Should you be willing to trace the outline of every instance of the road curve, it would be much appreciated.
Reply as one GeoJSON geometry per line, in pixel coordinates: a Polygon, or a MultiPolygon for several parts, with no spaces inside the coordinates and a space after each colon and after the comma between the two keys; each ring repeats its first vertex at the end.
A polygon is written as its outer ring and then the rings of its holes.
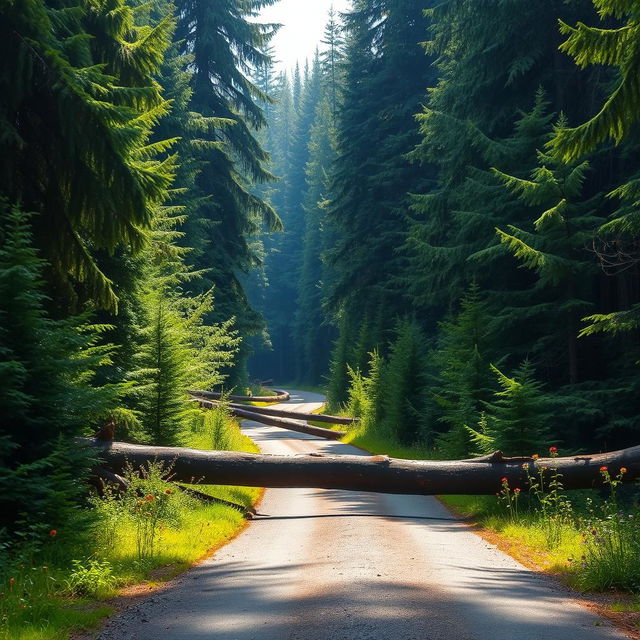
{"type": "MultiPolygon", "coordinates": [[[[453,517],[435,498],[309,489],[269,489],[256,517],[243,533],[208,560],[175,580],[168,590],[150,597],[112,620],[99,636],[100,640],[578,640],[614,640],[627,636],[571,599],[550,580],[527,569],[473,533],[469,527],[453,517]]],[[[353,447],[245,421],[244,428],[266,453],[295,454],[315,452],[365,455],[353,447]]],[[[292,400],[283,406],[307,413],[319,407],[323,397],[309,392],[292,392],[292,400]]]]}

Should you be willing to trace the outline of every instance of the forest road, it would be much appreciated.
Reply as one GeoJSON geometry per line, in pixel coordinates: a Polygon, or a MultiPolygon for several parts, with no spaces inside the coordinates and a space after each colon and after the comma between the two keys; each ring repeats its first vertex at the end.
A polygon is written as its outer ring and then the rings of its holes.
{"type": "MultiPolygon", "coordinates": [[[[529,570],[473,533],[467,525],[454,517],[434,498],[308,489],[268,489],[260,506],[259,513],[244,532],[205,562],[176,579],[168,590],[154,595],[114,618],[99,636],[100,640],[571,640],[621,639],[627,636],[573,600],[550,580],[529,570]]],[[[245,429],[267,454],[301,454],[314,452],[365,455],[361,451],[343,444],[244,421],[245,429]]],[[[286,407],[311,412],[322,404],[322,395],[295,391],[286,407]]]]}

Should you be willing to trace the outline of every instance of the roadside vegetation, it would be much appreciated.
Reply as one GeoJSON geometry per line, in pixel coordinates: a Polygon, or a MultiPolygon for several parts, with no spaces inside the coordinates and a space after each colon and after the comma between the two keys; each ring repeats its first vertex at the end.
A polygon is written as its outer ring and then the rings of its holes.
{"type": "MultiPolygon", "coordinates": [[[[478,526],[497,533],[504,549],[524,562],[561,576],[569,585],[581,591],[600,592],[614,590],[640,594],[640,519],[639,494],[635,486],[621,486],[625,468],[614,477],[605,466],[600,469],[605,487],[602,491],[564,491],[561,476],[550,466],[549,475],[530,476],[526,486],[516,486],[507,478],[503,478],[501,491],[495,496],[442,496],[441,500],[456,512],[473,520],[478,526]]],[[[442,451],[418,442],[411,446],[400,444],[375,411],[380,399],[377,394],[377,375],[365,376],[351,369],[348,401],[343,408],[344,415],[359,416],[361,420],[344,441],[374,453],[409,459],[443,459],[442,451]]],[[[522,394],[511,395],[497,392],[497,401],[502,411],[493,421],[493,441],[503,444],[509,434],[526,432],[534,421],[523,409],[522,394]]],[[[559,456],[559,450],[554,443],[532,449],[532,455],[559,456]]],[[[371,370],[376,374],[381,369],[377,354],[372,354],[371,370]]],[[[468,427],[469,436],[477,438],[477,432],[468,427]]],[[[478,450],[477,454],[486,453],[486,447],[478,450]]],[[[387,402],[396,402],[392,396],[387,402]]]]}
{"type": "MultiPolygon", "coordinates": [[[[40,543],[25,536],[24,544],[3,549],[0,558],[0,638],[4,640],[66,640],[71,632],[93,627],[114,610],[114,597],[127,592],[125,588],[144,581],[149,587],[173,577],[226,542],[244,527],[246,510],[250,509],[261,493],[260,489],[201,485],[181,487],[171,481],[171,470],[151,464],[140,474],[130,470],[126,475],[127,489],[120,493],[110,486],[104,495],[91,494],[83,511],[58,529],[50,529],[40,543]]],[[[199,430],[184,435],[183,444],[195,448],[258,452],[251,440],[241,434],[238,425],[223,407],[206,413],[199,430]]]]}

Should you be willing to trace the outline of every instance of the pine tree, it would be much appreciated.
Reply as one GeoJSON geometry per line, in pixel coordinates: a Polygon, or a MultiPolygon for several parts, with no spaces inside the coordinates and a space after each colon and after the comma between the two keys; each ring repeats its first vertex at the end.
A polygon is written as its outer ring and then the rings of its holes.
{"type": "Polygon", "coordinates": [[[481,453],[489,453],[499,450],[508,456],[528,456],[546,451],[552,441],[546,424],[547,414],[546,400],[541,383],[535,380],[531,364],[526,360],[515,373],[513,378],[509,378],[496,368],[492,366],[501,388],[495,395],[495,401],[487,404],[481,430],[469,430],[475,443],[479,448],[481,453]]]}
{"type": "MultiPolygon", "coordinates": [[[[203,292],[215,288],[218,302],[211,317],[211,321],[222,321],[235,316],[237,330],[246,338],[259,332],[263,325],[262,318],[249,306],[240,276],[259,264],[260,244],[254,244],[252,238],[265,226],[274,230],[280,228],[280,222],[273,208],[249,189],[251,184],[272,180],[273,176],[265,167],[268,155],[258,142],[255,132],[266,125],[261,104],[268,100],[249,77],[249,69],[259,68],[268,62],[269,57],[265,50],[276,28],[253,21],[259,10],[276,0],[225,0],[214,3],[202,0],[181,0],[178,4],[178,27],[175,38],[182,43],[181,51],[193,56],[191,109],[205,118],[209,127],[198,136],[199,161],[205,165],[195,181],[200,200],[197,216],[205,222],[199,231],[205,245],[194,261],[195,269],[206,269],[206,277],[199,282],[197,292],[203,292]]],[[[245,340],[229,374],[231,386],[245,383],[249,343],[245,340]]],[[[186,244],[199,243],[198,239],[190,235],[185,238],[186,244]]]]}
{"type": "Polygon", "coordinates": [[[358,332],[359,317],[384,318],[384,327],[372,334],[372,344],[362,344],[356,355],[362,362],[377,345],[378,336],[393,328],[396,318],[411,308],[398,281],[404,262],[397,250],[402,243],[407,227],[408,193],[424,188],[425,178],[423,170],[407,161],[406,155],[418,142],[418,131],[414,118],[432,70],[418,43],[423,39],[427,24],[422,5],[402,0],[384,1],[358,0],[345,18],[345,73],[343,99],[338,113],[337,158],[334,165],[331,200],[327,210],[330,221],[335,230],[331,248],[326,255],[326,263],[332,266],[324,287],[328,310],[354,322],[351,334],[358,332]]]}
{"type": "Polygon", "coordinates": [[[409,445],[426,441],[427,435],[424,430],[425,382],[425,349],[424,338],[415,322],[408,320],[402,320],[397,327],[396,338],[392,344],[387,366],[384,373],[385,391],[382,401],[384,420],[384,430],[403,444],[409,445]]]}
{"type": "Polygon", "coordinates": [[[464,458],[470,453],[471,441],[467,427],[477,425],[484,407],[483,403],[490,399],[493,387],[490,365],[494,352],[494,338],[491,334],[489,311],[478,286],[473,284],[462,300],[459,313],[454,319],[441,323],[437,347],[431,356],[435,372],[429,388],[435,405],[427,417],[432,421],[431,430],[443,432],[438,439],[438,446],[444,456],[450,458],[464,458]],[[437,423],[444,425],[444,430],[437,423]]]}
{"type": "Polygon", "coordinates": [[[640,3],[636,0],[592,0],[601,20],[614,19],[621,20],[625,23],[615,28],[595,28],[579,22],[575,28],[560,20],[561,32],[569,36],[559,48],[574,58],[577,65],[582,68],[592,65],[605,65],[617,69],[615,87],[596,115],[578,127],[570,128],[565,125],[558,127],[556,135],[550,142],[549,147],[556,156],[567,162],[575,161],[601,143],[610,138],[618,144],[630,133],[633,126],[638,120],[637,104],[640,97],[640,3]]]}
{"type": "Polygon", "coordinates": [[[0,537],[18,531],[29,541],[46,536],[51,528],[59,529],[66,538],[72,526],[80,527],[83,520],[79,510],[90,468],[90,456],[74,443],[74,438],[102,425],[116,405],[122,386],[99,387],[94,384],[95,374],[102,366],[110,364],[111,346],[98,346],[100,335],[107,328],[88,326],[86,317],[55,321],[49,318],[44,310],[46,298],[42,291],[44,262],[32,246],[31,217],[0,200],[0,416],[0,537]]]}
{"type": "Polygon", "coordinates": [[[168,151],[171,140],[149,143],[152,128],[169,109],[153,77],[159,69],[174,24],[168,15],[155,26],[136,25],[136,12],[122,0],[100,3],[69,0],[57,4],[39,0],[27,3],[4,3],[0,11],[0,51],[2,58],[0,77],[0,135],[4,142],[0,160],[0,192],[10,200],[41,214],[34,219],[34,239],[48,263],[47,276],[57,289],[56,306],[66,310],[78,296],[115,309],[117,302],[109,277],[97,266],[95,250],[111,252],[122,245],[138,252],[144,244],[155,206],[164,199],[174,171],[174,159],[170,155],[158,160],[156,154],[168,151]]]}
{"type": "Polygon", "coordinates": [[[555,369],[561,359],[567,361],[566,381],[573,385],[578,381],[580,369],[578,346],[578,320],[592,304],[590,300],[593,279],[597,272],[592,256],[585,247],[603,219],[594,214],[598,199],[583,198],[583,186],[589,166],[587,162],[565,165],[540,152],[537,165],[529,179],[521,179],[496,171],[496,175],[511,192],[516,194],[524,204],[538,209],[539,216],[528,230],[510,224],[508,230],[496,229],[500,240],[525,267],[534,270],[538,278],[533,290],[538,290],[542,297],[532,292],[528,301],[537,300],[535,312],[537,317],[544,316],[544,321],[549,323],[544,348],[548,352],[552,346],[548,339],[555,329],[562,328],[560,342],[561,346],[551,358],[555,369]]]}
{"type": "Polygon", "coordinates": [[[306,167],[306,191],[304,198],[305,225],[302,261],[297,289],[294,334],[296,357],[296,378],[314,384],[319,383],[328,370],[330,348],[333,330],[322,308],[322,286],[325,279],[327,268],[321,257],[330,245],[330,231],[326,217],[326,205],[330,192],[330,169],[335,157],[335,135],[329,98],[325,97],[316,108],[315,120],[311,128],[309,143],[309,160],[306,167]]]}

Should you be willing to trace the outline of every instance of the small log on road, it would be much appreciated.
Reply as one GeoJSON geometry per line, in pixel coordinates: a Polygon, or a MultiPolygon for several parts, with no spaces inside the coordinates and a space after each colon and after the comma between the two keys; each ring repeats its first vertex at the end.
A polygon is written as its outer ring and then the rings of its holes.
{"type": "MultiPolygon", "coordinates": [[[[229,406],[229,410],[235,417],[252,420],[260,423],[310,435],[332,440],[338,440],[347,435],[345,431],[336,431],[307,424],[303,421],[297,421],[289,419],[270,416],[255,412],[247,407],[237,408],[238,404],[234,406],[229,406]]],[[[194,401],[199,403],[201,407],[209,409],[215,408],[221,405],[213,401],[205,400],[201,398],[194,398],[194,401]]]]}
{"type": "Polygon", "coordinates": [[[561,475],[565,489],[582,489],[603,486],[603,466],[614,477],[622,471],[623,481],[633,481],[640,476],[640,446],[609,453],[542,459],[522,458],[486,457],[477,461],[415,461],[389,458],[385,456],[324,456],[316,454],[297,456],[270,455],[157,447],[84,439],[84,442],[98,450],[104,466],[116,473],[121,472],[128,463],[138,468],[152,459],[171,467],[173,479],[181,482],[268,487],[302,487],[419,495],[442,494],[494,494],[502,489],[503,478],[507,478],[511,489],[518,487],[526,490],[528,474],[549,473],[555,468],[561,475]]]}
{"type": "MultiPolygon", "coordinates": [[[[359,418],[346,417],[321,414],[305,413],[272,408],[268,407],[260,407],[249,405],[244,405],[230,402],[226,405],[231,408],[243,410],[270,416],[303,420],[310,420],[318,422],[330,424],[351,425],[358,422],[359,418]]],[[[209,400],[214,404],[223,404],[223,401],[209,400]]],[[[199,400],[194,391],[194,399],[199,400]]]]}
{"type": "Polygon", "coordinates": [[[189,395],[201,397],[213,400],[217,400],[224,399],[236,402],[240,402],[244,401],[249,402],[264,402],[268,403],[285,402],[290,399],[290,395],[287,391],[273,389],[275,395],[267,396],[254,396],[232,395],[225,395],[219,392],[196,390],[188,391],[189,395]]]}

